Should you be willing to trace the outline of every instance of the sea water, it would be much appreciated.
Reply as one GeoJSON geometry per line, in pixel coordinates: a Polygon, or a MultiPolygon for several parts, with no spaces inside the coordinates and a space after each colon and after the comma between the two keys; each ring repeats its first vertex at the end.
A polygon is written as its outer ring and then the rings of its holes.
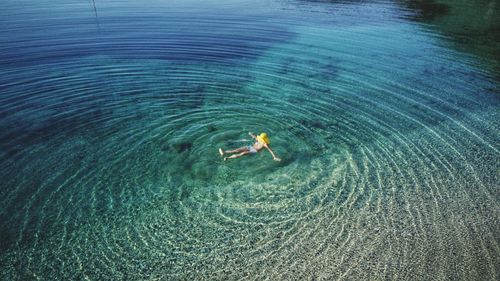
{"type": "Polygon", "coordinates": [[[498,280],[500,259],[499,130],[499,82],[498,33],[500,4],[496,1],[360,1],[239,0],[229,1],[56,1],[3,0],[0,16],[0,280],[456,280],[498,280]],[[273,151],[283,160],[276,163],[268,152],[223,162],[217,148],[230,149],[251,144],[247,132],[269,134],[273,151]]]}

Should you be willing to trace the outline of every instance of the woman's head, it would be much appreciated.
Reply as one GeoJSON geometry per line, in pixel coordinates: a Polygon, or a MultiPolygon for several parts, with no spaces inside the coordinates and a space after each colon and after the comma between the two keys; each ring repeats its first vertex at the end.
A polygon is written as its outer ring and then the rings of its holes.
{"type": "Polygon", "coordinates": [[[261,133],[258,137],[257,135],[257,140],[260,142],[267,143],[265,144],[270,144],[270,142],[269,138],[267,134],[263,132],[264,133],[261,133]]]}

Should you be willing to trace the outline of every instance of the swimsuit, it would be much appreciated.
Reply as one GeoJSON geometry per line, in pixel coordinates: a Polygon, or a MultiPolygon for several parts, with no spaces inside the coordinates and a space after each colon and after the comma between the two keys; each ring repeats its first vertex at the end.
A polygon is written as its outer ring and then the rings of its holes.
{"type": "Polygon", "coordinates": [[[250,146],[247,146],[248,151],[252,154],[254,154],[258,152],[254,147],[249,145],[250,146]]]}

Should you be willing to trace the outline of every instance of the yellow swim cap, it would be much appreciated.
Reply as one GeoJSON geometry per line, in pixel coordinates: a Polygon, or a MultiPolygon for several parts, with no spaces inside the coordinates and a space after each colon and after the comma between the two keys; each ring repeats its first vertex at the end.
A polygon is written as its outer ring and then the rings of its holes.
{"type": "Polygon", "coordinates": [[[259,142],[263,142],[267,144],[270,144],[270,141],[266,133],[261,133],[258,137],[257,135],[257,139],[259,142]]]}

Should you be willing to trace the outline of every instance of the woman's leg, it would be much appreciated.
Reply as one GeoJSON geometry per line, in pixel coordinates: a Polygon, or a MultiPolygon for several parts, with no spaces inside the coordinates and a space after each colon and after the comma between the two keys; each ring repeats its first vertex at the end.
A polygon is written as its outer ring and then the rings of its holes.
{"type": "Polygon", "coordinates": [[[245,155],[249,154],[251,153],[247,150],[248,151],[244,151],[238,154],[234,154],[228,157],[224,157],[224,161],[226,161],[228,159],[232,159],[241,157],[245,155]]]}
{"type": "Polygon", "coordinates": [[[248,149],[245,145],[245,147],[242,147],[232,150],[225,151],[220,148],[219,151],[221,155],[221,156],[226,153],[237,153],[241,152],[248,151],[248,149]]]}

